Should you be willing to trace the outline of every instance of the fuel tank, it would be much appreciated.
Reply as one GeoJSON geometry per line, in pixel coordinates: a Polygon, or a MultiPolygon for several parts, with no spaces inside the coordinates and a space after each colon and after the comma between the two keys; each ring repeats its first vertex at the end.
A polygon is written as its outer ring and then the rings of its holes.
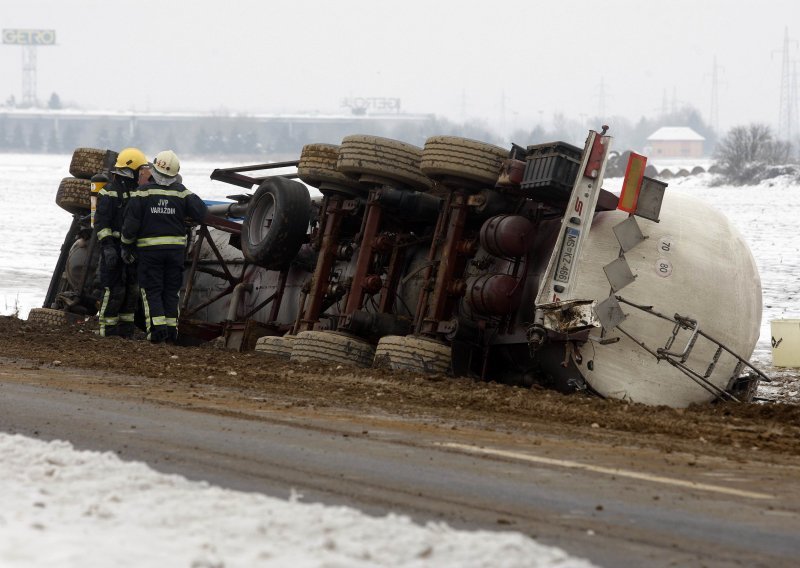
{"type": "Polygon", "coordinates": [[[747,243],[724,215],[707,203],[683,194],[672,193],[665,197],[658,222],[636,217],[645,240],[623,254],[635,278],[632,282],[613,293],[603,268],[618,257],[622,250],[612,228],[628,217],[621,211],[600,212],[595,215],[589,237],[580,255],[578,281],[572,297],[602,301],[612,293],[625,300],[621,305],[625,318],[617,327],[600,334],[599,328],[573,357],[573,361],[589,386],[603,396],[647,404],[682,407],[711,400],[715,395],[667,361],[657,359],[652,353],[660,348],[683,355],[685,365],[721,389],[727,388],[739,361],[725,352],[714,362],[718,346],[702,337],[691,343],[692,329],[676,329],[675,323],[653,315],[652,310],[674,319],[676,314],[695,320],[700,330],[744,359],[751,357],[759,336],[762,300],[761,284],[757,268],[747,243]],[[648,312],[625,302],[653,309],[648,312]]]}

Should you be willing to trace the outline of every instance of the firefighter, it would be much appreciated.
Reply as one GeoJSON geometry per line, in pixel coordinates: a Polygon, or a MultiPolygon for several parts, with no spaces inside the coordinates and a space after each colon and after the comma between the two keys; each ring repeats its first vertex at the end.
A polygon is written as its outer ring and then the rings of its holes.
{"type": "Polygon", "coordinates": [[[207,207],[203,201],[184,186],[179,175],[180,165],[179,159],[173,151],[166,150],[159,153],[148,167],[151,179],[132,193],[126,211],[122,230],[123,260],[127,263],[138,262],[138,280],[144,307],[148,339],[154,343],[168,342],[173,344],[177,338],[179,292],[182,284],[187,236],[186,218],[198,224],[206,217],[207,207]]]}
{"type": "Polygon", "coordinates": [[[147,163],[147,158],[141,150],[131,147],[123,150],[119,153],[114,167],[111,171],[108,180],[98,192],[94,223],[97,239],[101,246],[100,265],[100,282],[104,291],[99,312],[100,335],[132,338],[134,333],[134,315],[139,298],[136,269],[135,265],[126,265],[121,260],[121,247],[120,240],[124,211],[129,199],[130,193],[137,188],[140,168],[147,163]]]}

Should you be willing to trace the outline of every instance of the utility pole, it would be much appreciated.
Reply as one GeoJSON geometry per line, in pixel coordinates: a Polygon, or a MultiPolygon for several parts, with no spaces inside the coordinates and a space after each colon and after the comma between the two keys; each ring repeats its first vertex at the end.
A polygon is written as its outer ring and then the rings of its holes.
{"type": "Polygon", "coordinates": [[[599,86],[598,99],[598,117],[605,122],[606,118],[606,102],[607,96],[604,81],[604,77],[601,77],[601,81],[599,86]]]}
{"type": "Polygon", "coordinates": [[[671,106],[671,113],[673,117],[677,114],[678,108],[677,94],[677,90],[676,86],[673,86],[673,90],[671,106]]]}

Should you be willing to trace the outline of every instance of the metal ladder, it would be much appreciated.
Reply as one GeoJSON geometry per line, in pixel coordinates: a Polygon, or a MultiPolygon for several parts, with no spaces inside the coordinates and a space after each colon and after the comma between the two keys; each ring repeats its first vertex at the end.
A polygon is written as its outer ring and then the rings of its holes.
{"type": "Polygon", "coordinates": [[[738,398],[728,391],[712,383],[709,379],[724,352],[738,361],[728,382],[729,388],[740,376],[744,367],[748,368],[757,375],[760,380],[771,382],[770,378],[756,368],[745,359],[736,354],[723,344],[702,331],[697,320],[676,313],[673,318],[660,313],[649,306],[639,305],[616,295],[618,301],[661,319],[672,322],[674,326],[671,334],[667,339],[664,347],[653,349],[631,335],[619,325],[615,328],[659,360],[663,360],[674,366],[699,385],[719,399],[741,402],[738,398]],[[688,367],[686,363],[700,337],[717,346],[714,355],[703,373],[688,367]],[[678,334],[682,330],[689,330],[691,334],[683,350],[679,352],[671,351],[678,334]]]}

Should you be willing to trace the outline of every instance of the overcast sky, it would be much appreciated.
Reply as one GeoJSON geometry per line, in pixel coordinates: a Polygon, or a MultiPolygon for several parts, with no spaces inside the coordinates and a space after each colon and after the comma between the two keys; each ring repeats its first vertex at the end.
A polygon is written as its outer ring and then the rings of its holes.
{"type": "MultiPolygon", "coordinates": [[[[558,112],[577,119],[598,116],[604,104],[606,116],[650,117],[673,105],[693,104],[707,120],[711,107],[714,57],[719,65],[719,121],[722,128],[754,121],[778,125],[784,30],[800,40],[800,0],[591,0],[500,2],[464,0],[336,0],[138,0],[127,2],[92,0],[1,0],[0,28],[55,29],[58,45],[38,48],[38,98],[45,101],[55,91],[63,101],[87,108],[166,111],[173,110],[246,112],[348,112],[340,106],[344,97],[398,97],[405,112],[438,114],[453,119],[480,118],[502,128],[527,127],[558,112]]],[[[22,47],[3,44],[0,50],[0,101],[22,96],[22,47]]],[[[791,56],[800,59],[796,41],[791,56]]]]}

